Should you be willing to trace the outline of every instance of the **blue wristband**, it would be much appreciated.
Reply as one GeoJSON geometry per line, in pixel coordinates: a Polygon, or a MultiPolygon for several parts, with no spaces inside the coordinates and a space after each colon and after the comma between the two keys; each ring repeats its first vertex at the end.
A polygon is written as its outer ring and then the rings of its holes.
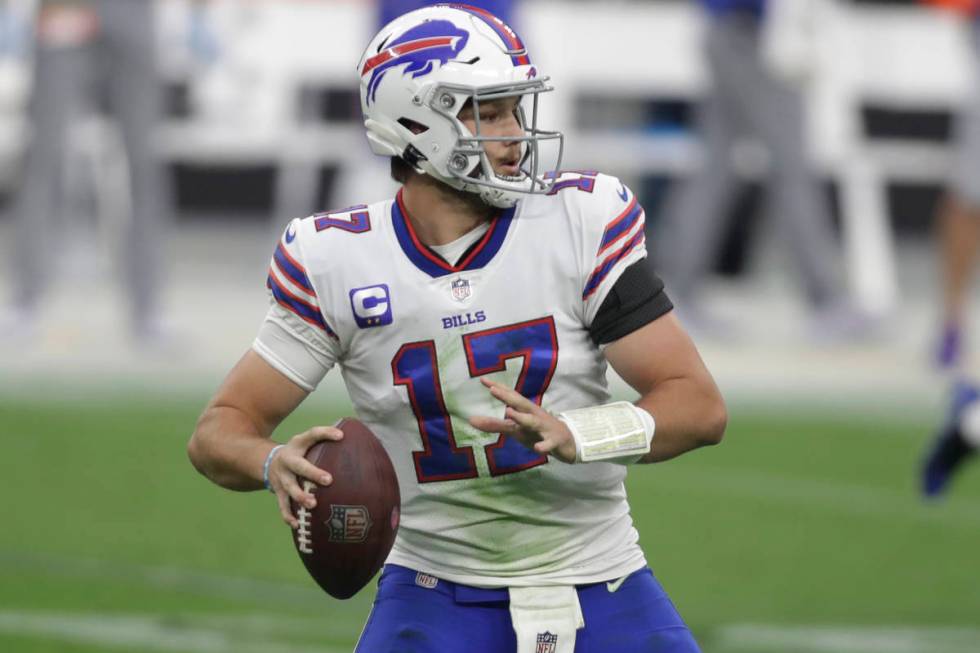
{"type": "Polygon", "coordinates": [[[263,483],[266,489],[272,491],[269,481],[269,468],[272,461],[279,449],[286,445],[280,444],[272,448],[265,459],[263,466],[263,483]]]}

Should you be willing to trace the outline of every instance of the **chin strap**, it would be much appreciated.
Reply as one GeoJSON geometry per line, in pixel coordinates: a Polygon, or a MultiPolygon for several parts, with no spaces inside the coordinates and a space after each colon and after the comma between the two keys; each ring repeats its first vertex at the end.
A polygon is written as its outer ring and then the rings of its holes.
{"type": "Polygon", "coordinates": [[[427,161],[427,157],[413,145],[408,144],[401,156],[402,159],[418,172],[425,174],[425,172],[421,165],[422,161],[427,161]]]}

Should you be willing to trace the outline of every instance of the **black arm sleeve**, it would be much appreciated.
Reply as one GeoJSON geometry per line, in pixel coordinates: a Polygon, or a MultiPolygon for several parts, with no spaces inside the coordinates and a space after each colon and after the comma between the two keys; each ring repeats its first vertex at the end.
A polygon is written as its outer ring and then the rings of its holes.
{"type": "Polygon", "coordinates": [[[651,270],[646,258],[631,265],[622,273],[599,308],[598,312],[589,329],[591,339],[597,345],[610,343],[642,327],[673,309],[673,305],[664,290],[664,282],[651,270]]]}

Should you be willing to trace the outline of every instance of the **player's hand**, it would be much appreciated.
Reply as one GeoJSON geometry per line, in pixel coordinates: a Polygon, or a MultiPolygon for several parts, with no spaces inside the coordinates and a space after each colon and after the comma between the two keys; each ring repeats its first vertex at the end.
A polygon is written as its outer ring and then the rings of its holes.
{"type": "Polygon", "coordinates": [[[574,463],[576,452],[575,443],[571,433],[565,423],[541,407],[514,390],[485,378],[479,379],[489,390],[491,395],[506,406],[504,419],[482,416],[473,416],[468,420],[471,425],[483,431],[491,433],[502,433],[514,438],[526,447],[544,455],[550,455],[566,463],[574,463]]]}
{"type": "Polygon", "coordinates": [[[343,434],[340,429],[330,426],[316,426],[291,438],[274,456],[269,466],[269,486],[276,495],[282,519],[293,529],[298,528],[298,521],[290,509],[290,498],[299,505],[312,509],[316,504],[313,494],[304,490],[301,485],[304,479],[322,486],[330,485],[333,481],[331,474],[310,463],[305,457],[306,452],[316,443],[324,440],[337,441],[342,440],[343,434]]]}

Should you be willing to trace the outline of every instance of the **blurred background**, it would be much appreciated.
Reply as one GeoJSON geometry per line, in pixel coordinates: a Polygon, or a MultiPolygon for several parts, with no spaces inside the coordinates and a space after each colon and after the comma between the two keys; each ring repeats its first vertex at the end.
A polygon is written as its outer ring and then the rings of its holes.
{"type": "MultiPolygon", "coordinates": [[[[938,234],[951,202],[980,182],[980,158],[962,157],[962,112],[977,105],[980,64],[969,0],[771,0],[763,18],[734,0],[518,0],[505,4],[535,63],[557,89],[543,98],[540,125],[566,133],[565,168],[597,169],[623,178],[645,205],[651,258],[729,402],[732,421],[722,446],[629,474],[631,503],[649,561],[708,652],[963,652],[980,650],[980,467],[967,466],[939,502],[920,498],[920,461],[946,416],[951,384],[977,369],[975,290],[950,290],[950,255],[938,234]]],[[[387,6],[356,0],[0,0],[0,440],[3,444],[0,550],[0,649],[11,651],[333,652],[351,650],[370,607],[373,588],[344,603],[328,598],[307,578],[269,496],[239,496],[210,487],[187,463],[183,447],[206,400],[253,338],[266,310],[265,271],[278,233],[293,216],[391,197],[386,161],[372,159],[362,132],[355,65],[387,6]]],[[[334,372],[277,434],[277,439],[351,412],[339,375],[334,372]]]]}

